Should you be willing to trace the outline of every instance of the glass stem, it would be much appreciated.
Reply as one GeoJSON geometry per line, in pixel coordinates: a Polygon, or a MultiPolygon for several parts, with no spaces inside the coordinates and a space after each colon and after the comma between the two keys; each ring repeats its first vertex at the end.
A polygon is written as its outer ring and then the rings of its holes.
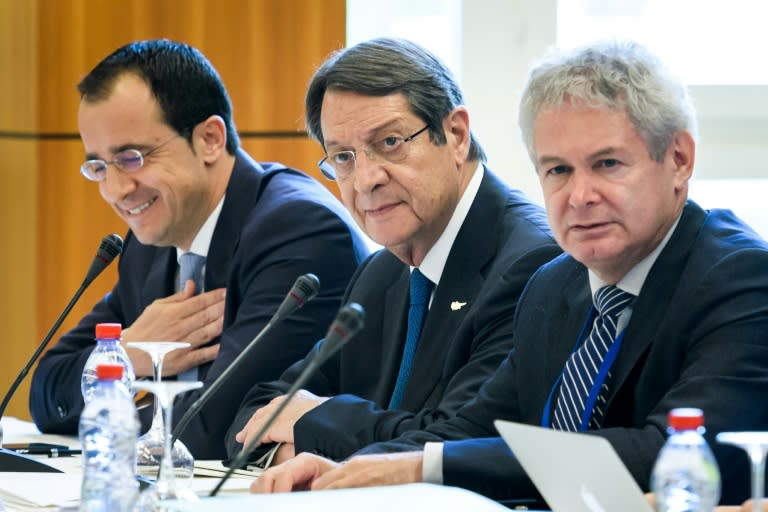
{"type": "Polygon", "coordinates": [[[761,446],[751,446],[747,449],[752,465],[752,488],[753,512],[760,512],[762,509],[762,501],[764,494],[765,454],[766,447],[761,446]]]}
{"type": "Polygon", "coordinates": [[[172,433],[171,430],[174,396],[166,396],[161,405],[163,410],[164,420],[163,424],[164,438],[164,452],[161,460],[160,479],[164,481],[167,489],[173,489],[175,478],[173,463],[171,440],[172,433]]]}
{"type": "MultiPolygon", "coordinates": [[[[159,402],[159,398],[155,395],[154,399],[153,418],[150,430],[163,430],[163,418],[159,402]]],[[[153,353],[152,355],[153,371],[153,378],[155,382],[161,382],[162,370],[164,355],[153,353]]]]}

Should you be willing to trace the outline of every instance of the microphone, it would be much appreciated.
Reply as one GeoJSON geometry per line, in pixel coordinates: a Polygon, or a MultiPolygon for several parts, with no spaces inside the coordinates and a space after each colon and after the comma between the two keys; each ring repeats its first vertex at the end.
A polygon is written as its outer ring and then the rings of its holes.
{"type": "Polygon", "coordinates": [[[239,367],[258,343],[275,325],[310,301],[319,293],[320,283],[318,278],[314,274],[308,273],[298,277],[290,290],[277,310],[269,321],[245,348],[219,376],[200,396],[190,407],[176,424],[171,441],[171,446],[176,441],[192,419],[229,378],[232,373],[239,367]]]}
{"type": "Polygon", "coordinates": [[[223,485],[234,472],[245,465],[250,455],[259,444],[261,438],[276,420],[297,392],[322,365],[363,328],[365,312],[363,307],[356,303],[350,303],[342,307],[331,325],[317,354],[307,365],[288,391],[285,398],[249,443],[245,445],[233,460],[226,473],[211,492],[210,497],[216,496],[223,485]]]}
{"type": "MultiPolygon", "coordinates": [[[[28,362],[19,374],[5,395],[0,406],[0,418],[2,418],[9,402],[19,386],[28,373],[32,366],[40,356],[52,337],[66,318],[83,293],[95,278],[122,252],[123,240],[116,234],[109,234],[102,239],[93,261],[80,286],[35,351],[28,362]]],[[[2,449],[3,432],[0,424],[0,472],[17,471],[60,472],[51,467],[8,450],[2,449]]]]}

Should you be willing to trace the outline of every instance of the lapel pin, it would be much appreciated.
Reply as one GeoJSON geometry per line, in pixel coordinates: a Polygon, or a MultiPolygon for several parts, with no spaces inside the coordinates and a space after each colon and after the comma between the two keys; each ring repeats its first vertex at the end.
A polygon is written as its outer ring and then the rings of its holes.
{"type": "Polygon", "coordinates": [[[463,308],[467,303],[468,302],[453,301],[451,304],[451,310],[453,311],[457,311],[463,308]]]}

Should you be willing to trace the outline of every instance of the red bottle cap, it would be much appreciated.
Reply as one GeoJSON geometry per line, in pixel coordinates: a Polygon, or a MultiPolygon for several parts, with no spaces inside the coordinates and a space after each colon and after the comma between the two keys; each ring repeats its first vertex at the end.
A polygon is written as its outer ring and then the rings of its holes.
{"type": "Polygon", "coordinates": [[[704,422],[704,415],[702,410],[697,408],[674,408],[668,414],[668,426],[673,429],[678,431],[689,430],[695,430],[703,426],[704,422]]]}
{"type": "Polygon", "coordinates": [[[116,364],[102,364],[97,366],[96,370],[97,380],[119,380],[122,378],[124,369],[122,365],[116,364]]]}
{"type": "Polygon", "coordinates": [[[95,337],[98,339],[119,339],[121,336],[122,326],[118,323],[100,323],[96,325],[95,332],[95,337]]]}

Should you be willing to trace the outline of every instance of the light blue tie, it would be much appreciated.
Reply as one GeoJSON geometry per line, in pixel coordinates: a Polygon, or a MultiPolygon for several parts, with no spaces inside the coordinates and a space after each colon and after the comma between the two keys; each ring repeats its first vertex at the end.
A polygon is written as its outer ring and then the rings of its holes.
{"type": "MultiPolygon", "coordinates": [[[[579,431],[586,408],[586,403],[605,356],[616,339],[618,318],[622,312],[634,296],[614,286],[606,286],[599,289],[595,295],[598,314],[594,321],[592,329],[587,339],[571,356],[566,363],[552,424],[554,430],[579,431]]],[[[590,428],[599,428],[602,424],[607,385],[603,385],[597,396],[594,407],[590,414],[590,428]]]]}
{"type": "MultiPolygon", "coordinates": [[[[203,276],[203,268],[206,261],[206,257],[190,252],[186,252],[180,257],[179,264],[179,280],[177,288],[179,291],[183,289],[187,281],[191,279],[195,284],[195,295],[201,293],[204,287],[203,276]]],[[[178,380],[187,381],[194,381],[198,380],[198,368],[195,367],[181,373],[177,377],[178,380]]]]}
{"type": "Polygon", "coordinates": [[[388,407],[390,410],[399,409],[408,381],[421,331],[427,311],[433,283],[422,274],[418,269],[414,269],[411,274],[410,281],[410,304],[408,316],[408,324],[406,340],[400,367],[394,391],[388,407]]]}
{"type": "Polygon", "coordinates": [[[179,264],[179,281],[177,289],[180,291],[184,288],[186,281],[191,279],[195,284],[195,294],[200,294],[203,290],[203,269],[206,259],[205,257],[191,252],[187,252],[180,257],[179,264]]]}

